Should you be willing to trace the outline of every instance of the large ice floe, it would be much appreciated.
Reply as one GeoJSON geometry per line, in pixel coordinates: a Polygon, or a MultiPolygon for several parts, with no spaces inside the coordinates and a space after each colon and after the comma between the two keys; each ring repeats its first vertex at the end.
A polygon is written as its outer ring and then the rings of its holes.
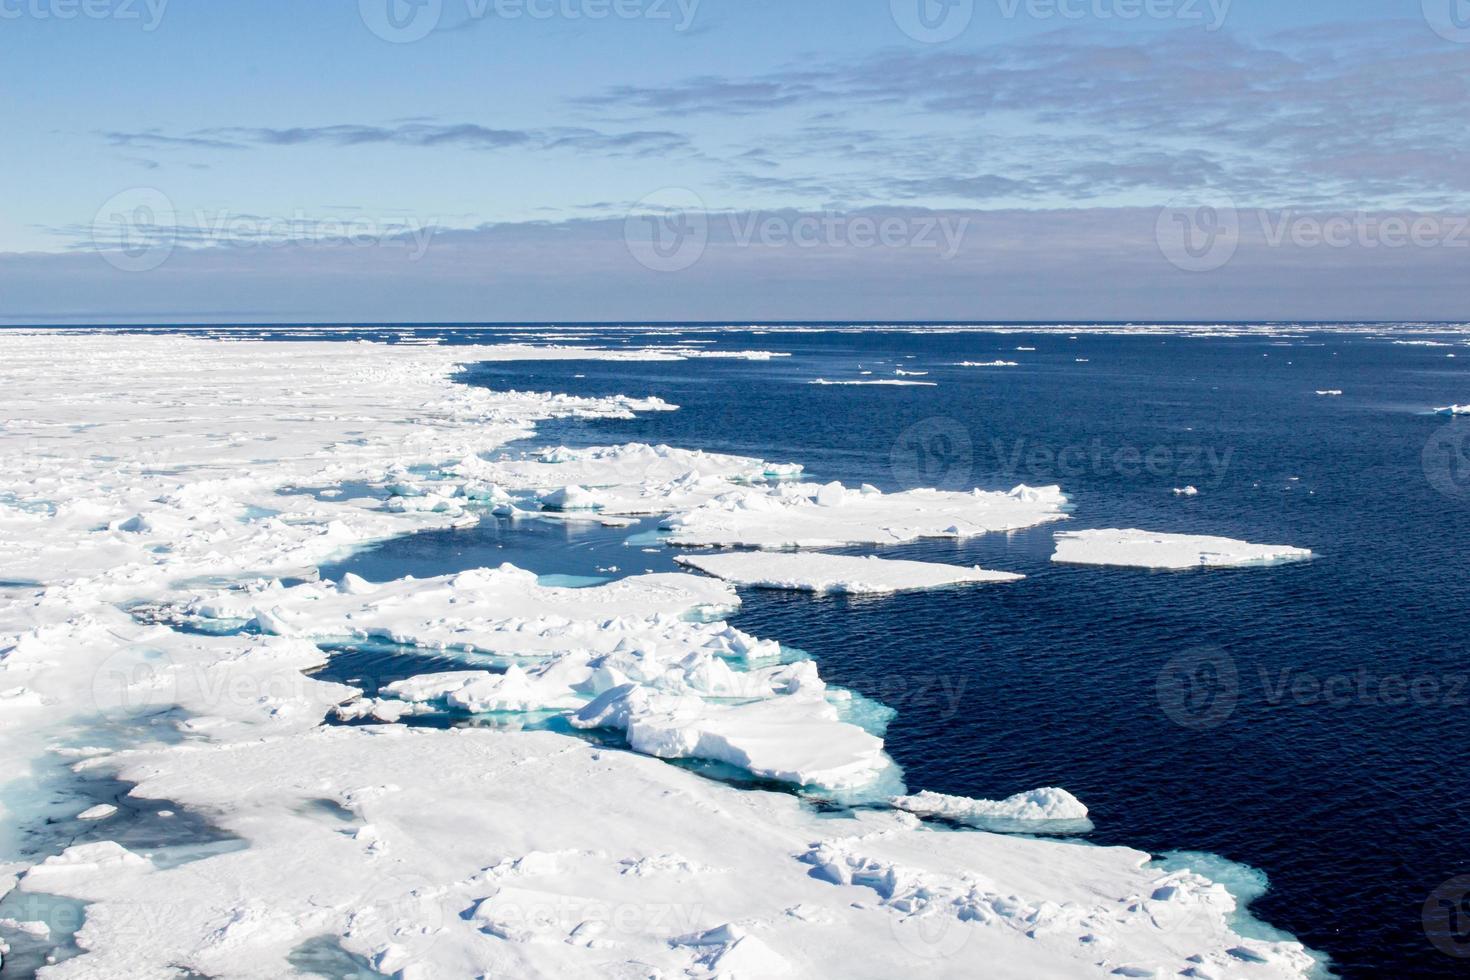
{"type": "Polygon", "coordinates": [[[925,488],[887,495],[868,485],[854,491],[835,483],[824,485],[787,483],[770,490],[743,489],[727,493],[695,509],[675,515],[666,521],[670,542],[679,546],[785,549],[897,544],[925,538],[966,538],[992,532],[1017,530],[1066,519],[1068,502],[1059,487],[1034,488],[1020,486],[1009,492],[947,492],[925,488]]]}
{"type": "Polygon", "coordinates": [[[1264,565],[1310,559],[1314,556],[1310,550],[1290,546],[1262,545],[1220,537],[1179,534],[1168,534],[1137,530],[1100,529],[1057,533],[1054,561],[1059,563],[1178,570],[1206,567],[1234,567],[1264,565]]]}
{"type": "Polygon", "coordinates": [[[819,553],[732,552],[678,557],[679,563],[736,584],[763,588],[821,593],[841,593],[867,595],[975,584],[1020,581],[1023,575],[934,563],[885,559],[874,556],[856,557],[819,553]]]}
{"type": "Polygon", "coordinates": [[[721,620],[740,601],[728,584],[697,574],[643,575],[582,590],[554,588],[509,565],[423,580],[319,582],[321,564],[389,536],[466,524],[495,511],[519,515],[672,513],[676,538],[762,545],[969,535],[1060,519],[1061,492],[881,494],[789,484],[790,467],[658,447],[505,454],[543,419],[616,418],[673,408],[656,400],[487,391],[454,383],[460,364],[496,359],[637,357],[633,351],[202,339],[143,332],[0,331],[0,375],[8,405],[0,439],[0,938],[27,956],[52,943],[46,979],[383,975],[411,980],[489,976],[688,977],[1089,976],[1304,977],[1314,961],[1298,944],[1245,938],[1233,929],[1236,900],[1200,875],[1162,868],[1141,852],[955,828],[1056,831],[1086,811],[1058,789],[993,803],[907,792],[856,696],[827,687],[816,664],[721,620]],[[312,677],[342,641],[391,647],[426,664],[425,672],[372,690],[312,677]],[[665,759],[742,770],[788,792],[740,788],[665,759]],[[415,727],[427,714],[523,718],[500,727],[415,727]],[[83,905],[80,929],[47,915],[83,905]],[[822,812],[807,795],[864,805],[822,812]]]}

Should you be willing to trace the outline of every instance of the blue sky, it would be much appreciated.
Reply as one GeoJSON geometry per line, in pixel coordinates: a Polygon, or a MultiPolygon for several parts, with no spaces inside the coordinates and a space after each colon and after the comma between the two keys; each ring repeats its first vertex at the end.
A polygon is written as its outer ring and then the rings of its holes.
{"type": "Polygon", "coordinates": [[[985,319],[1461,318],[1469,265],[1456,220],[1470,209],[1470,138],[1462,124],[1470,86],[1470,4],[1460,0],[1348,0],[1293,3],[1241,0],[336,0],[231,4],[201,0],[0,0],[0,64],[7,80],[6,205],[0,216],[0,319],[15,322],[126,320],[985,319]],[[1226,262],[1175,260],[1159,209],[1228,209],[1237,230],[1226,262]],[[691,262],[652,260],[628,240],[630,216],[666,217],[671,193],[681,220],[697,211],[701,249],[691,262]],[[1383,241],[1385,217],[1440,222],[1405,248],[1383,241]],[[1324,247],[1295,231],[1335,219],[1352,229],[1343,246],[1324,247]],[[873,248],[860,217],[893,222],[894,240],[873,248]],[[932,226],[942,217],[956,233],[952,249],[932,226]]]}

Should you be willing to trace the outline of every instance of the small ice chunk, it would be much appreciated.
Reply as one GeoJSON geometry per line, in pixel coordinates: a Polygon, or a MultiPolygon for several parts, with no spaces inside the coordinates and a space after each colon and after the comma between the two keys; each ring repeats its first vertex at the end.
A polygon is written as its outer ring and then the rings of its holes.
{"type": "Polygon", "coordinates": [[[604,505],[600,495],[579,486],[568,486],[543,495],[539,499],[546,508],[559,511],[586,511],[599,509],[604,505]]]}
{"type": "Polygon", "coordinates": [[[77,819],[84,821],[101,821],[109,818],[118,812],[118,808],[110,804],[98,804],[78,814],[77,819]]]}
{"type": "Polygon", "coordinates": [[[1198,496],[1200,492],[1197,487],[1191,485],[1183,488],[1175,488],[1173,491],[1174,495],[1178,496],[1191,497],[1198,496]]]}
{"type": "Polygon", "coordinates": [[[1067,791],[1056,788],[1044,788],[1013,796],[1003,801],[977,800],[928,792],[892,799],[895,808],[921,816],[942,818],[984,829],[1040,829],[1047,824],[1068,824],[1067,830],[1088,828],[1088,808],[1067,791]]]}

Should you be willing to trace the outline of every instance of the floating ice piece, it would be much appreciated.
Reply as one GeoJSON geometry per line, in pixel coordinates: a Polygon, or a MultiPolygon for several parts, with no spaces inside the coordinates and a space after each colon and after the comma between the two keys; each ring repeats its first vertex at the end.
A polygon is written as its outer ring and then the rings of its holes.
{"type": "Polygon", "coordinates": [[[1313,558],[1312,551],[1288,546],[1260,545],[1226,538],[1180,534],[1168,534],[1137,530],[1100,529],[1071,532],[1058,532],[1055,537],[1057,548],[1052,560],[1061,563],[1176,570],[1203,567],[1227,567],[1261,565],[1313,558]]]}
{"type": "Polygon", "coordinates": [[[118,807],[108,804],[98,804],[78,814],[77,819],[83,821],[101,821],[109,818],[118,812],[118,807]]]}
{"type": "Polygon", "coordinates": [[[923,538],[964,538],[996,531],[1016,530],[1065,519],[1067,502],[1059,487],[1032,488],[1021,485],[1008,493],[975,490],[969,493],[923,489],[885,495],[870,487],[855,492],[837,485],[786,484],[769,491],[744,490],[729,493],[696,509],[670,518],[665,524],[674,545],[745,547],[768,549],[821,548],[902,543],[923,538]]]}
{"type": "Polygon", "coordinates": [[[1197,487],[1192,485],[1182,488],[1175,488],[1173,492],[1175,496],[1191,497],[1198,496],[1200,492],[1197,487]]]}
{"type": "Polygon", "coordinates": [[[1332,390],[1317,390],[1316,395],[1323,397],[1339,397],[1343,395],[1343,390],[1330,389],[1332,390]]]}
{"type": "Polygon", "coordinates": [[[1453,405],[1447,407],[1436,409],[1436,414],[1448,416],[1470,416],[1470,405],[1453,405]]]}
{"type": "Polygon", "coordinates": [[[261,632],[272,636],[366,638],[439,649],[474,650],[536,656],[578,647],[592,650],[614,646],[630,634],[657,636],[679,629],[695,629],[683,618],[713,618],[739,608],[739,597],[729,586],[693,574],[655,574],[636,576],[593,587],[577,589],[541,585],[536,574],[506,564],[498,569],[480,569],[429,579],[407,579],[363,589],[362,583],[306,583],[286,589],[276,582],[262,587],[208,593],[176,613],[181,622],[253,622],[261,632]]]}
{"type": "Polygon", "coordinates": [[[969,361],[959,362],[954,366],[972,368],[997,367],[1013,367],[1020,366],[1018,362],[1002,360],[997,360],[986,362],[973,362],[969,361]]]}
{"type": "Polygon", "coordinates": [[[1045,788],[1013,796],[1003,801],[976,800],[927,792],[911,796],[895,798],[891,802],[894,807],[920,816],[941,818],[983,829],[1005,831],[1078,833],[1091,830],[1087,807],[1065,789],[1045,788]]]}
{"type": "Polygon", "coordinates": [[[597,494],[579,486],[568,486],[544,495],[540,499],[542,504],[549,509],[564,511],[597,510],[605,506],[603,499],[597,494]]]}
{"type": "Polygon", "coordinates": [[[891,560],[874,557],[853,557],[815,553],[742,552],[712,555],[682,556],[676,559],[679,563],[736,584],[763,588],[822,593],[880,594],[967,584],[1021,581],[1022,575],[933,563],[891,560]]]}
{"type": "Polygon", "coordinates": [[[737,705],[716,705],[688,696],[664,694],[636,684],[614,688],[598,698],[571,719],[577,728],[622,730],[634,750],[663,759],[697,758],[723,762],[765,779],[835,790],[859,788],[873,784],[891,764],[883,752],[883,741],[854,725],[841,721],[835,707],[818,694],[789,696],[737,705]]]}

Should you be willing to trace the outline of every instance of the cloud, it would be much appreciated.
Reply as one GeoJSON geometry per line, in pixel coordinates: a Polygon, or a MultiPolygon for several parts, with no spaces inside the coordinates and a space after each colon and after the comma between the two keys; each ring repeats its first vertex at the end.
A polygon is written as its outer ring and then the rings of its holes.
{"type": "Polygon", "coordinates": [[[1265,202],[1318,199],[1361,205],[1445,206],[1470,200],[1470,132],[1461,123],[1470,91],[1470,46],[1445,43],[1414,20],[1335,25],[1251,38],[1190,28],[1146,36],[1079,27],[979,49],[894,50],[740,77],[704,75],[662,85],[613,87],[575,101],[578,106],[689,121],[758,116],[770,119],[773,132],[790,139],[779,143],[786,168],[815,167],[824,150],[889,160],[896,194],[960,180],[984,187],[993,173],[1024,183],[1033,193],[1071,195],[1080,200],[1134,188],[1163,192],[1183,188],[1213,188],[1265,202]],[[797,105],[828,122],[822,126],[782,126],[782,112],[797,105]],[[843,128],[840,120],[853,115],[884,123],[881,136],[843,128]],[[945,136],[966,150],[945,147],[945,136]]]}
{"type": "MultiPolygon", "coordinates": [[[[291,321],[718,320],[1059,320],[1447,319],[1461,316],[1470,248],[1428,245],[1394,248],[1298,243],[1277,224],[1242,215],[1240,244],[1228,261],[1209,272],[1187,272],[1171,262],[1159,245],[1157,208],[941,210],[890,206],[835,215],[807,211],[717,212],[707,216],[708,243],[694,263],[678,272],[657,272],[641,265],[625,242],[622,216],[498,224],[438,233],[417,253],[410,235],[386,235],[374,241],[243,242],[205,247],[181,240],[161,266],[144,273],[120,272],[95,253],[0,255],[0,275],[9,285],[0,303],[0,317],[12,321],[146,319],[163,322],[239,319],[238,310],[259,310],[251,319],[291,321]],[[953,253],[923,243],[933,227],[963,230],[953,253]],[[912,234],[885,245],[858,231],[886,221],[912,234]],[[809,238],[788,234],[802,223],[814,233],[809,238]],[[783,233],[771,238],[760,230],[766,222],[783,233]]],[[[1409,215],[1377,215],[1364,218],[1374,228],[1397,216],[1408,227],[1409,215]]],[[[1439,226],[1470,242],[1470,229],[1439,226]]],[[[1332,215],[1297,215],[1320,225],[1332,215]]]]}
{"type": "Polygon", "coordinates": [[[115,146],[156,149],[194,148],[238,150],[253,147],[294,147],[308,145],[355,147],[374,145],[393,145],[425,148],[448,147],[488,151],[522,149],[545,151],[567,149],[575,151],[616,155],[667,154],[688,148],[687,136],[669,130],[644,130],[609,133],[586,127],[565,127],[526,130],[493,128],[471,123],[445,123],[410,121],[387,126],[352,124],[336,124],[312,127],[217,127],[175,136],[152,130],[133,133],[109,132],[102,134],[115,146]]]}

